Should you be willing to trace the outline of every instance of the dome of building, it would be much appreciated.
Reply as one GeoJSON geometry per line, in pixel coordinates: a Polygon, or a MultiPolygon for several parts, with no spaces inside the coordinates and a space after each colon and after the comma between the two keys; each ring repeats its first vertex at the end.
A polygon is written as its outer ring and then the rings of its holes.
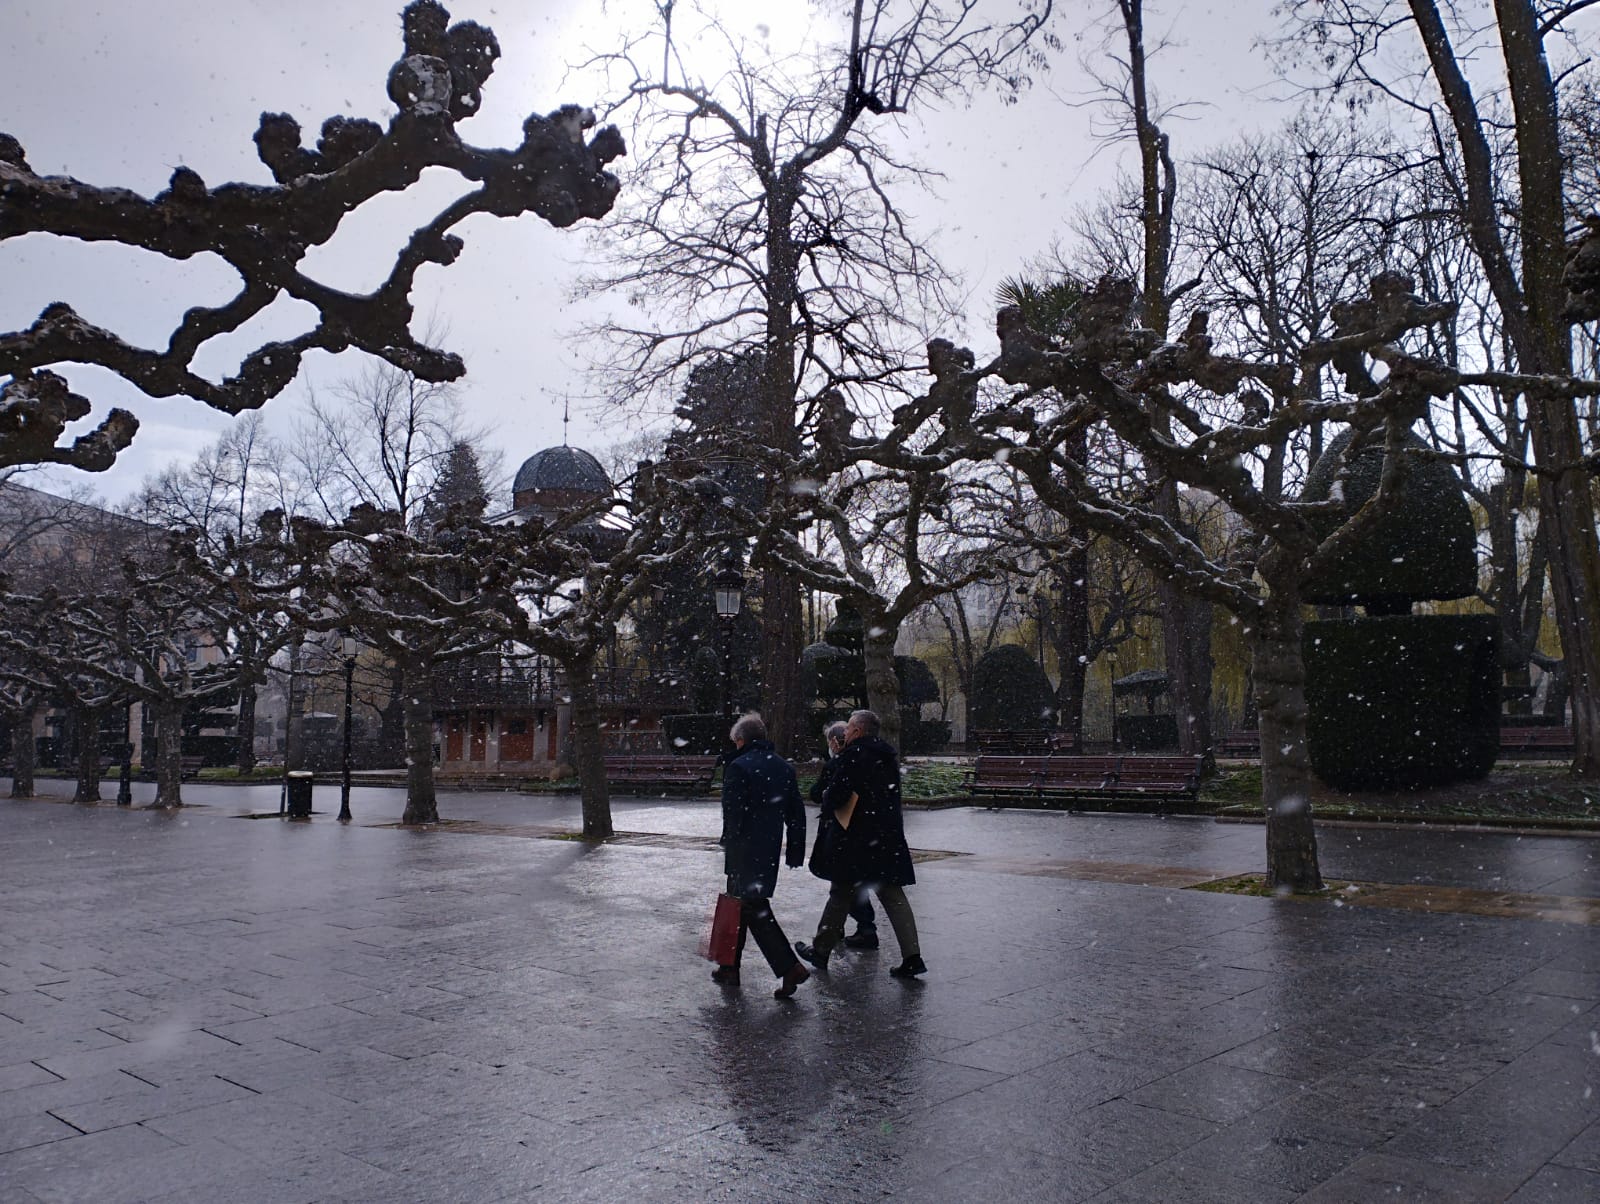
{"type": "Polygon", "coordinates": [[[613,486],[601,464],[591,453],[562,444],[539,451],[525,461],[517,472],[513,486],[513,494],[559,492],[601,497],[609,496],[613,491],[613,486]]]}

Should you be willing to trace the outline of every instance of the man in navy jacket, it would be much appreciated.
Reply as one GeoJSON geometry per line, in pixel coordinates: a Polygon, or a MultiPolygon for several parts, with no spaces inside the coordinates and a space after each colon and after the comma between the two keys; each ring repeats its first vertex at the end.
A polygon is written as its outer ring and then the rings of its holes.
{"type": "Polygon", "coordinates": [[[753,713],[740,717],[729,734],[738,752],[724,766],[722,794],[723,828],[719,843],[723,846],[728,893],[741,901],[741,921],[734,964],[712,972],[714,981],[737,985],[746,932],[751,932],[773,971],[783,980],[774,993],[777,998],[789,998],[810,975],[789,944],[770,907],[786,836],[787,865],[797,869],[804,861],[806,817],[796,777],[791,765],[776,753],[760,716],[753,713]]]}

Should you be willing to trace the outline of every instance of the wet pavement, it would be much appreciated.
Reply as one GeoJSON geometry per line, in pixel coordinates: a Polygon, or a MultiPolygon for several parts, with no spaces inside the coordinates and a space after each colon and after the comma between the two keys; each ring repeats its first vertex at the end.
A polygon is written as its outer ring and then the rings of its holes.
{"type": "MultiPolygon", "coordinates": [[[[84,1201],[923,1200],[1181,1201],[1600,1200],[1600,927],[1583,919],[1600,892],[1600,839],[1330,827],[1319,832],[1325,875],[1401,888],[1416,906],[1363,906],[1194,892],[1185,885],[1263,868],[1262,828],[1197,819],[958,809],[909,813],[908,837],[925,855],[910,891],[931,973],[913,984],[889,978],[896,951],[845,952],[784,1003],[752,946],[740,990],[718,987],[695,954],[718,882],[713,801],[617,799],[613,814],[628,839],[597,848],[552,836],[576,827],[576,800],[561,796],[446,794],[447,829],[398,831],[399,790],[358,789],[353,826],[336,824],[337,791],[319,786],[312,822],[240,818],[277,809],[278,789],[185,786],[193,806],[175,814],[0,801],[0,1200],[84,1201]],[[1510,896],[1550,902],[1507,918],[1465,905],[1510,896]]],[[[782,877],[774,908],[791,939],[810,937],[825,887],[797,870],[782,877]]]]}

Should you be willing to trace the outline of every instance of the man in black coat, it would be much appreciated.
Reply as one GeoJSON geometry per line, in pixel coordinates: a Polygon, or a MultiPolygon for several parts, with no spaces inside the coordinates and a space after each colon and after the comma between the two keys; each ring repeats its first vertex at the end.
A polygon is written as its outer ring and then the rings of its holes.
{"type": "MultiPolygon", "coordinates": [[[[818,831],[810,865],[815,875],[826,880],[831,876],[825,864],[828,852],[837,845],[840,836],[832,811],[826,801],[826,792],[836,773],[845,744],[847,727],[846,722],[836,721],[828,724],[824,729],[828,758],[810,791],[810,798],[820,809],[818,831]]],[[[848,914],[857,924],[856,931],[846,936],[843,943],[853,949],[877,949],[879,944],[874,907],[864,892],[859,892],[848,914]]]]}
{"type": "Polygon", "coordinates": [[[787,865],[796,869],[803,863],[806,822],[804,807],[793,767],[774,751],[761,716],[747,713],[735,723],[729,735],[738,751],[724,766],[722,794],[723,831],[719,842],[724,849],[727,892],[741,901],[741,919],[734,964],[712,972],[714,981],[737,985],[746,932],[752,932],[771,969],[783,980],[774,993],[777,998],[789,998],[810,974],[796,957],[770,907],[786,837],[787,865]]]}
{"type": "Polygon", "coordinates": [[[813,944],[796,943],[800,956],[819,968],[825,968],[830,954],[843,938],[845,918],[856,899],[868,888],[876,893],[895,933],[903,961],[889,972],[896,977],[909,978],[925,973],[914,915],[902,888],[915,882],[909,847],[904,837],[899,768],[894,749],[879,738],[880,718],[869,709],[853,712],[846,730],[846,744],[825,794],[824,806],[832,810],[843,831],[826,875],[832,884],[813,944]]]}

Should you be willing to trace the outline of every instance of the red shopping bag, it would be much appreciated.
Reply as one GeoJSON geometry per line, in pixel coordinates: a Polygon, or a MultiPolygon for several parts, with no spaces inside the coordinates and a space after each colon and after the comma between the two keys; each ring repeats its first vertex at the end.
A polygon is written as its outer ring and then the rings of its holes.
{"type": "Polygon", "coordinates": [[[717,898],[714,908],[710,930],[700,947],[701,956],[722,966],[735,965],[741,906],[737,897],[722,892],[717,898]]]}

